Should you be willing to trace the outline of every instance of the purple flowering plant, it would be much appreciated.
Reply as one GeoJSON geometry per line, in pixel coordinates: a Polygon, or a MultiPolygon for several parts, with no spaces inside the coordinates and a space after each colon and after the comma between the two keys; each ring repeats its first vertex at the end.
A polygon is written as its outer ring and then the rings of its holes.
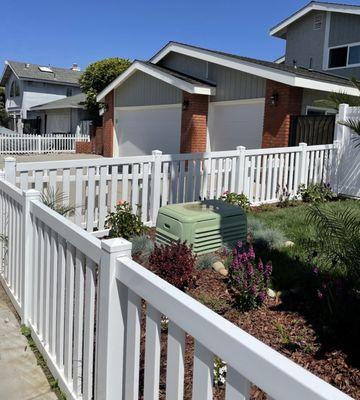
{"type": "Polygon", "coordinates": [[[255,251],[251,244],[244,245],[240,241],[233,251],[233,256],[232,261],[229,267],[229,281],[235,296],[236,305],[243,311],[249,310],[260,306],[266,298],[272,271],[272,266],[270,262],[264,264],[261,259],[256,259],[255,251]]]}

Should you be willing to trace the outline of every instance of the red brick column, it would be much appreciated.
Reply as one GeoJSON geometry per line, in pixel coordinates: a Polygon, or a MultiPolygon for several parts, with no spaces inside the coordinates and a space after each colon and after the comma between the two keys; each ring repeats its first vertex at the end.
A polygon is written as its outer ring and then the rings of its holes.
{"type": "Polygon", "coordinates": [[[76,141],[75,144],[75,153],[86,154],[93,154],[94,152],[94,143],[92,139],[88,142],[80,141],[76,141]]]}
{"type": "Polygon", "coordinates": [[[183,91],[183,105],[181,125],[180,151],[181,153],[200,152],[205,152],[206,150],[207,127],[208,113],[208,106],[209,98],[205,95],[191,94],[183,91]]]}
{"type": "Polygon", "coordinates": [[[266,90],[263,131],[262,144],[262,148],[275,147],[287,147],[289,141],[290,119],[290,115],[297,115],[301,114],[303,89],[268,80],[267,79],[266,90]],[[271,97],[277,94],[277,100],[273,105],[271,97]]]}
{"type": "Polygon", "coordinates": [[[105,96],[105,102],[106,110],[103,115],[102,139],[103,145],[103,155],[106,157],[113,157],[114,128],[114,89],[110,93],[105,96]]]}

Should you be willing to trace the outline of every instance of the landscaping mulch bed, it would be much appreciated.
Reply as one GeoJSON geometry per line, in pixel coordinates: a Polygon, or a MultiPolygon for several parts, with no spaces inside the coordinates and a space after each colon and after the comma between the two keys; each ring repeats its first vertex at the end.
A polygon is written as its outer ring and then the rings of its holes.
{"type": "MultiPolygon", "coordinates": [[[[188,290],[188,294],[206,305],[236,325],[263,342],[313,373],[346,393],[355,399],[360,399],[360,370],[351,364],[346,353],[339,348],[323,342],[319,338],[316,323],[316,315],[312,315],[312,306],[311,302],[294,295],[283,298],[268,298],[261,308],[247,312],[239,312],[233,306],[231,296],[228,291],[227,279],[211,269],[199,271],[195,287],[188,290]]],[[[185,399],[191,399],[192,381],[193,347],[193,341],[192,337],[187,337],[186,344],[185,377],[185,399]]],[[[165,399],[166,356],[167,336],[166,328],[162,334],[161,371],[160,388],[160,399],[165,399]]],[[[266,399],[265,395],[257,388],[253,387],[251,393],[251,400],[259,400],[266,399]]],[[[214,392],[214,399],[218,400],[226,398],[224,387],[215,387],[214,392]]],[[[144,340],[142,340],[142,364],[143,366],[144,346],[144,340]]],[[[143,316],[143,335],[144,335],[145,321],[143,316]]],[[[141,375],[140,382],[144,379],[141,375]]]]}

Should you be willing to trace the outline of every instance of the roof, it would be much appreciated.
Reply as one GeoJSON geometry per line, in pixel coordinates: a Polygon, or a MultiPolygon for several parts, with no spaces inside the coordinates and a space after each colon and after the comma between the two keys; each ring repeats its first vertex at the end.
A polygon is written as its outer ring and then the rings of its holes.
{"type": "Polygon", "coordinates": [[[137,71],[141,71],[147,74],[185,91],[191,93],[209,95],[214,95],[216,91],[216,86],[214,83],[196,78],[185,74],[180,73],[174,70],[156,65],[150,62],[135,60],[132,65],[109,85],[97,96],[97,100],[100,101],[110,92],[114,89],[118,87],[137,71]]]}
{"type": "Polygon", "coordinates": [[[19,79],[23,80],[42,81],[65,84],[75,86],[79,86],[79,79],[81,75],[80,71],[73,70],[69,68],[47,67],[41,65],[15,61],[5,61],[5,67],[4,72],[2,76],[0,84],[4,86],[12,71],[19,79]],[[50,68],[52,72],[45,72],[40,70],[40,68],[45,68],[50,68]]]}
{"type": "Polygon", "coordinates": [[[6,128],[2,126],[0,126],[0,136],[3,136],[14,135],[18,133],[10,129],[6,128]]]}
{"type": "Polygon", "coordinates": [[[64,98],[50,102],[40,105],[35,106],[30,108],[30,111],[36,111],[56,109],[69,109],[67,108],[84,109],[85,107],[85,99],[86,97],[84,93],[81,93],[76,95],[64,98]]]}
{"type": "Polygon", "coordinates": [[[348,78],[343,77],[321,71],[313,70],[301,67],[296,67],[278,63],[246,57],[220,51],[212,50],[192,45],[176,42],[170,42],[151,58],[151,62],[156,64],[169,53],[173,51],[179,53],[218,64],[254,75],[293,86],[326,91],[343,91],[351,95],[357,95],[357,92],[348,78]]]}
{"type": "Polygon", "coordinates": [[[315,11],[335,12],[342,13],[346,13],[351,14],[360,15],[360,5],[353,5],[336,3],[312,1],[270,29],[270,35],[282,38],[286,38],[287,27],[310,12],[315,11]]]}

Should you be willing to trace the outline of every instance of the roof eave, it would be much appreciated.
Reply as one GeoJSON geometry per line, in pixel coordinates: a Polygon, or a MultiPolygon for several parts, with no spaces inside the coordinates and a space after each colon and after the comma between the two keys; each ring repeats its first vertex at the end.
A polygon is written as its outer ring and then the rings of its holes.
{"type": "Polygon", "coordinates": [[[101,102],[110,92],[118,87],[137,71],[140,71],[152,76],[162,81],[178,88],[187,92],[195,94],[209,95],[215,95],[216,91],[216,87],[208,87],[201,85],[192,84],[165,72],[157,70],[155,67],[151,67],[150,65],[136,61],[126,70],[100,93],[98,94],[97,99],[98,102],[101,102]]]}

